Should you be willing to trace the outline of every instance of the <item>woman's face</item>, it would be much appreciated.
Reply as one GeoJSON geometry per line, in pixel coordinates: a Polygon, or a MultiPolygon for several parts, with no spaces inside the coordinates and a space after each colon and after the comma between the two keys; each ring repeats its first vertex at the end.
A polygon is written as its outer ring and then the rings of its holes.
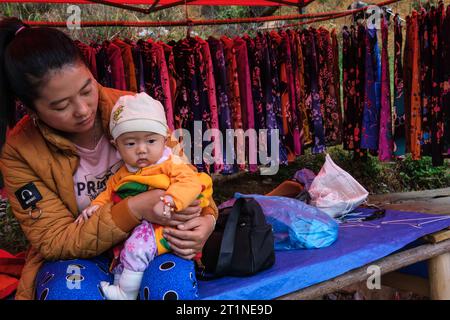
{"type": "Polygon", "coordinates": [[[68,133],[82,133],[87,132],[94,126],[98,104],[98,90],[97,83],[89,69],[82,62],[72,65],[67,65],[56,71],[50,71],[47,82],[40,91],[40,97],[34,101],[35,112],[39,119],[47,125],[57,130],[68,133]]]}

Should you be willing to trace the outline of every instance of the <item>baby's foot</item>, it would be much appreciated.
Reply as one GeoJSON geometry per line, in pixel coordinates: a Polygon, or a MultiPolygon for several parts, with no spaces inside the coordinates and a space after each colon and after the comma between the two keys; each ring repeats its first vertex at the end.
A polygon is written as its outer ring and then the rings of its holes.
{"type": "MultiPolygon", "coordinates": [[[[143,272],[137,272],[125,269],[121,275],[117,285],[115,284],[111,285],[110,283],[103,281],[100,284],[102,290],[108,300],[136,300],[138,295],[141,283],[143,272]]],[[[116,278],[114,282],[116,283],[116,278]]]]}

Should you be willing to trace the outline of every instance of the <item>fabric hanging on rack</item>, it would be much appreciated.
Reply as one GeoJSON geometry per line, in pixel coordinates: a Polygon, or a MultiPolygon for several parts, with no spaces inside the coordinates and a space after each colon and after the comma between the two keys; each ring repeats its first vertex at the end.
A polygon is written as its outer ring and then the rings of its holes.
{"type": "MultiPolygon", "coordinates": [[[[214,75],[213,65],[212,61],[210,48],[208,42],[196,36],[196,40],[201,44],[202,53],[204,61],[204,65],[206,76],[207,93],[210,113],[210,122],[206,124],[208,129],[219,130],[219,124],[217,102],[216,89],[214,75]]],[[[212,153],[214,160],[214,172],[220,172],[223,168],[222,161],[218,161],[216,160],[223,159],[222,150],[220,146],[220,142],[219,137],[212,137],[212,142],[214,142],[214,147],[212,153]]]]}
{"type": "Polygon", "coordinates": [[[208,146],[208,142],[202,140],[207,129],[211,128],[211,118],[212,120],[211,110],[209,105],[208,86],[208,79],[206,65],[204,56],[202,52],[202,47],[199,41],[193,38],[188,38],[189,45],[194,48],[194,81],[192,81],[192,91],[194,95],[194,121],[201,124],[201,127],[194,126],[193,136],[194,148],[194,163],[200,171],[204,171],[210,173],[211,171],[210,163],[204,161],[203,155],[203,151],[208,146]],[[196,147],[199,150],[198,155],[195,151],[196,147]],[[201,137],[200,139],[196,137],[201,137]]]}
{"type": "MultiPolygon", "coordinates": [[[[290,50],[287,39],[273,30],[270,35],[273,50],[276,57],[278,72],[276,80],[278,83],[277,87],[278,87],[277,95],[279,95],[281,110],[281,123],[283,130],[283,139],[287,152],[289,162],[293,161],[296,157],[295,150],[293,119],[294,115],[292,114],[291,103],[289,75],[293,74],[287,70],[290,68],[290,50]]],[[[299,133],[297,130],[298,138],[299,140],[299,133]]]]}
{"type": "Polygon", "coordinates": [[[433,60],[432,49],[432,22],[428,13],[423,7],[419,16],[418,15],[419,31],[420,55],[420,74],[421,84],[420,88],[421,94],[421,120],[422,124],[421,151],[421,156],[431,156],[431,110],[432,108],[431,103],[433,87],[432,79],[433,75],[432,64],[433,60]]]}
{"type": "Polygon", "coordinates": [[[356,110],[355,121],[356,125],[354,130],[355,134],[354,138],[355,150],[358,156],[366,155],[366,150],[361,145],[363,129],[363,115],[365,106],[366,88],[365,78],[366,74],[366,52],[368,49],[366,45],[367,31],[365,27],[360,24],[357,29],[357,50],[356,79],[356,90],[357,94],[356,103],[356,110]]]}
{"type": "Polygon", "coordinates": [[[266,128],[265,114],[265,110],[263,104],[262,79],[261,81],[262,46],[257,37],[253,39],[247,35],[242,38],[246,42],[247,50],[248,60],[250,79],[252,100],[254,108],[254,125],[256,130],[262,129],[266,128]]]}
{"type": "Polygon", "coordinates": [[[86,44],[85,44],[78,40],[75,40],[74,42],[81,52],[87,65],[89,68],[95,79],[98,79],[97,68],[96,54],[96,50],[92,47],[86,44]]]}
{"type": "Polygon", "coordinates": [[[342,62],[343,66],[343,87],[344,109],[343,140],[343,146],[345,150],[355,150],[355,130],[357,125],[355,117],[356,115],[357,102],[356,78],[357,48],[356,43],[357,41],[355,33],[356,33],[354,26],[350,29],[344,25],[342,34],[343,40],[343,58],[342,62]]]}
{"type": "MultiPolygon", "coordinates": [[[[168,75],[170,95],[172,104],[172,111],[174,107],[175,100],[177,96],[177,82],[178,76],[176,73],[176,68],[174,59],[173,50],[172,46],[162,42],[158,42],[163,48],[165,57],[168,75]]],[[[174,116],[169,120],[168,118],[168,125],[171,130],[175,130],[174,116]]],[[[167,90],[166,86],[165,88],[166,92],[167,90]]],[[[172,114],[173,116],[173,110],[172,114]]]]}
{"type": "Polygon", "coordinates": [[[322,117],[324,122],[325,132],[325,142],[327,146],[336,145],[342,143],[341,113],[338,107],[334,81],[334,64],[335,64],[330,32],[322,27],[317,30],[317,48],[319,68],[319,93],[322,112],[322,117]]]}
{"type": "Polygon", "coordinates": [[[184,144],[183,148],[199,171],[203,171],[207,169],[203,166],[203,157],[194,151],[195,149],[202,148],[202,140],[199,141],[193,138],[199,135],[203,137],[202,130],[194,126],[194,121],[202,121],[202,115],[200,102],[199,73],[196,63],[198,47],[192,37],[178,41],[169,43],[173,46],[173,51],[175,63],[176,73],[179,77],[178,81],[180,84],[177,88],[177,92],[174,110],[175,122],[175,128],[189,131],[191,145],[184,144]]]}
{"type": "Polygon", "coordinates": [[[412,54],[411,27],[411,16],[406,16],[406,32],[404,52],[403,61],[404,79],[404,103],[405,107],[404,111],[405,121],[405,144],[406,142],[405,151],[406,153],[410,152],[410,139],[411,141],[410,133],[411,111],[410,107],[411,105],[411,87],[412,83],[411,79],[412,75],[412,54]]]}
{"type": "Polygon", "coordinates": [[[355,157],[359,157],[365,153],[365,149],[361,149],[361,144],[363,120],[363,114],[365,106],[366,80],[366,53],[367,49],[366,42],[367,33],[366,29],[362,24],[357,26],[343,27],[343,83],[344,105],[344,114],[343,137],[344,149],[355,151],[355,157]]]}
{"type": "Polygon", "coordinates": [[[122,59],[123,63],[126,86],[127,90],[134,92],[137,92],[137,87],[135,69],[132,52],[132,47],[124,41],[117,38],[113,40],[113,44],[119,47],[121,51],[122,59]]]}
{"type": "MultiPolygon", "coordinates": [[[[258,33],[255,39],[255,46],[261,53],[261,79],[263,103],[263,109],[265,105],[265,118],[266,122],[265,127],[267,130],[267,155],[273,155],[276,151],[271,149],[272,145],[272,139],[276,138],[273,136],[274,130],[278,130],[280,140],[281,138],[281,132],[279,128],[275,111],[275,100],[272,89],[273,85],[272,74],[273,72],[270,58],[269,47],[270,39],[266,36],[268,34],[258,33]]],[[[287,163],[287,156],[283,143],[278,143],[277,150],[278,148],[278,160],[283,164],[287,163]]]]}
{"type": "Polygon", "coordinates": [[[305,55],[305,81],[307,89],[307,94],[306,101],[307,107],[310,113],[311,125],[313,137],[313,141],[312,152],[315,154],[325,152],[326,149],[325,144],[325,135],[320,102],[320,98],[318,82],[318,77],[319,73],[318,66],[318,58],[316,50],[316,30],[312,28],[303,31],[303,37],[302,39],[303,51],[305,55]]]}
{"type": "Polygon", "coordinates": [[[282,39],[280,48],[281,52],[282,61],[285,60],[285,70],[280,77],[287,80],[286,86],[288,99],[285,100],[286,106],[286,117],[291,138],[293,141],[293,148],[294,158],[291,160],[294,161],[297,156],[301,155],[301,143],[299,121],[299,117],[296,106],[297,105],[295,93],[294,66],[292,59],[293,59],[293,50],[288,32],[281,30],[279,33],[282,39]]]}
{"type": "Polygon", "coordinates": [[[336,29],[333,29],[331,33],[332,44],[333,60],[333,70],[334,86],[334,90],[336,97],[337,102],[336,109],[337,116],[339,117],[339,125],[340,129],[339,131],[341,136],[339,140],[341,144],[343,140],[343,124],[342,113],[341,90],[341,70],[339,56],[339,42],[338,42],[336,29]]]}
{"type": "Polygon", "coordinates": [[[93,47],[96,53],[97,79],[100,84],[106,87],[110,87],[115,88],[112,81],[112,68],[107,55],[106,50],[101,44],[92,44],[91,46],[93,47]]]}
{"type": "Polygon", "coordinates": [[[169,72],[168,71],[164,49],[161,43],[157,43],[150,40],[144,43],[144,67],[145,65],[144,74],[146,92],[157,100],[161,102],[165,109],[168,127],[172,130],[174,129],[174,115],[172,97],[170,86],[169,72]]]}
{"type": "Polygon", "coordinates": [[[295,116],[295,121],[293,117],[292,120],[294,123],[291,125],[294,129],[294,133],[297,138],[294,138],[294,140],[296,151],[296,157],[303,154],[302,127],[302,119],[301,110],[299,107],[300,90],[299,83],[298,54],[298,48],[295,42],[295,39],[297,32],[293,30],[288,29],[285,33],[286,33],[286,40],[288,45],[290,49],[290,62],[291,76],[287,76],[293,81],[290,85],[291,104],[291,108],[292,112],[295,116]]]}
{"type": "Polygon", "coordinates": [[[392,160],[393,145],[392,134],[392,122],[391,105],[390,82],[389,62],[388,51],[388,26],[387,19],[383,18],[381,23],[382,41],[382,49],[381,91],[381,101],[380,122],[379,145],[379,159],[382,161],[388,161],[392,160]]]}
{"type": "Polygon", "coordinates": [[[402,25],[398,13],[394,19],[394,40],[395,44],[394,63],[394,155],[397,157],[404,156],[406,152],[405,129],[405,109],[403,71],[402,51],[403,43],[402,25]]]}
{"type": "Polygon", "coordinates": [[[135,68],[136,83],[138,92],[145,92],[145,86],[144,73],[143,60],[141,48],[135,43],[130,40],[128,40],[128,44],[132,45],[132,50],[133,60],[135,68]]]}
{"type": "Polygon", "coordinates": [[[108,62],[111,67],[111,75],[112,87],[116,88],[120,90],[127,90],[125,78],[125,73],[121,50],[120,48],[110,41],[104,41],[103,46],[106,51],[108,62]]]}
{"type": "MultiPolygon", "coordinates": [[[[221,41],[210,36],[207,41],[210,48],[216,88],[216,94],[218,105],[218,114],[219,128],[224,138],[227,138],[226,129],[232,129],[231,107],[227,92],[227,77],[223,45],[221,41]]],[[[226,174],[232,174],[234,171],[234,164],[227,162],[227,153],[226,144],[223,142],[222,156],[223,154],[223,165],[221,173],[226,174]]],[[[229,151],[234,153],[234,149],[229,151]]],[[[234,148],[234,145],[230,146],[234,148]]]]}
{"type": "Polygon", "coordinates": [[[273,39],[269,33],[264,34],[268,49],[268,59],[269,65],[268,74],[271,76],[270,85],[271,92],[269,93],[271,101],[270,109],[274,120],[275,120],[273,129],[279,129],[279,135],[280,146],[279,150],[279,158],[280,164],[287,164],[289,159],[288,156],[288,151],[286,145],[286,136],[287,132],[284,130],[283,121],[282,104],[281,97],[279,73],[279,66],[278,43],[273,39]]]}
{"type": "Polygon", "coordinates": [[[379,133],[380,102],[381,86],[381,67],[376,29],[368,28],[366,34],[366,43],[365,90],[365,99],[363,115],[363,119],[361,141],[361,148],[368,149],[374,154],[378,151],[379,133]]]}
{"type": "Polygon", "coordinates": [[[296,107],[298,116],[299,128],[300,130],[302,154],[304,153],[304,147],[312,145],[312,137],[310,131],[308,109],[307,111],[305,100],[305,80],[304,59],[302,46],[299,32],[292,31],[290,34],[292,45],[294,49],[293,61],[293,65],[296,65],[296,69],[294,73],[295,87],[295,94],[297,106],[296,107]]]}
{"type": "Polygon", "coordinates": [[[442,28],[442,34],[444,35],[441,39],[442,57],[442,61],[443,61],[441,69],[442,74],[441,78],[442,80],[441,85],[442,97],[443,119],[444,124],[443,145],[443,155],[450,155],[450,63],[448,63],[450,60],[450,37],[447,35],[450,35],[450,6],[448,6],[446,12],[446,16],[442,28]]]}
{"type": "Polygon", "coordinates": [[[441,72],[442,64],[449,62],[441,60],[442,56],[440,40],[444,35],[442,32],[442,26],[444,18],[444,6],[442,2],[437,8],[432,7],[429,13],[430,17],[431,41],[431,54],[432,62],[431,66],[432,74],[432,85],[430,113],[431,135],[431,148],[432,164],[435,166],[443,165],[443,144],[444,126],[442,105],[441,92],[441,72]]]}
{"type": "MultiPolygon", "coordinates": [[[[254,113],[254,129],[260,134],[262,134],[262,130],[266,129],[266,109],[264,105],[264,99],[262,81],[262,58],[263,60],[262,44],[258,36],[254,39],[245,34],[243,38],[245,42],[246,40],[247,48],[249,69],[251,89],[253,101],[254,113]]],[[[259,140],[259,150],[265,154],[268,152],[267,139],[267,134],[264,135],[265,140],[259,140]]]]}
{"type": "Polygon", "coordinates": [[[405,91],[405,95],[408,94],[408,100],[405,99],[405,107],[407,138],[407,149],[411,154],[413,160],[419,160],[421,156],[421,142],[422,134],[421,111],[420,74],[420,52],[418,20],[418,13],[415,10],[407,21],[409,26],[407,34],[408,40],[408,45],[405,49],[405,60],[406,58],[405,68],[407,76],[405,76],[405,83],[408,82],[404,87],[409,91],[405,91]]]}
{"type": "MultiPolygon", "coordinates": [[[[233,39],[236,56],[239,87],[243,125],[243,130],[246,131],[250,129],[255,129],[255,121],[253,100],[251,82],[248,54],[248,50],[246,41],[239,37],[233,39]]],[[[256,157],[257,153],[257,137],[249,134],[248,145],[246,143],[246,153],[247,157],[252,157],[252,159],[248,158],[246,163],[249,163],[249,171],[254,173],[258,170],[256,157]]]]}
{"type": "MultiPolygon", "coordinates": [[[[229,96],[231,105],[232,126],[234,130],[243,129],[242,108],[240,94],[239,80],[238,73],[237,65],[236,52],[233,40],[225,36],[221,36],[221,40],[223,44],[225,60],[227,79],[227,92],[229,96]]],[[[246,166],[242,163],[236,164],[240,170],[244,170],[246,166]]],[[[236,147],[234,152],[244,152],[236,147]]],[[[237,162],[241,162],[242,160],[237,155],[236,160],[237,162]]]]}

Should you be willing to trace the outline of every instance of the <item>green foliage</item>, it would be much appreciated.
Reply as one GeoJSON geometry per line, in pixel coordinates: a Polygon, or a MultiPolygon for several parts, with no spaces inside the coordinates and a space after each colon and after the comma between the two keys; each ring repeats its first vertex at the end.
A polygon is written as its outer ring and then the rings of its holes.
{"type": "Polygon", "coordinates": [[[217,16],[217,19],[225,19],[236,18],[247,17],[249,14],[249,7],[237,6],[226,6],[224,7],[218,7],[216,12],[217,16]]]}
{"type": "Polygon", "coordinates": [[[398,164],[399,175],[406,190],[420,190],[446,187],[450,185],[450,170],[448,164],[447,166],[433,167],[431,157],[424,157],[420,160],[414,161],[409,154],[405,160],[398,164]]]}
{"type": "Polygon", "coordinates": [[[18,222],[15,218],[12,212],[11,208],[8,203],[8,205],[5,212],[0,212],[0,249],[2,249],[15,254],[20,252],[26,250],[28,243],[22,231],[18,222]]]}

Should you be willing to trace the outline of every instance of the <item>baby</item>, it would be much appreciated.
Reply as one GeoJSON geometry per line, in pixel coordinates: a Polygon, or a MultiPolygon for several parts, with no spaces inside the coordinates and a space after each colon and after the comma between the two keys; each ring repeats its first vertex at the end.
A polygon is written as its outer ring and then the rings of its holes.
{"type": "MultiPolygon", "coordinates": [[[[154,213],[169,217],[173,211],[182,211],[194,201],[199,198],[201,207],[207,207],[212,196],[212,179],[206,174],[197,172],[194,167],[187,164],[171,152],[170,148],[166,147],[168,129],[164,109],[161,103],[144,93],[140,93],[134,96],[130,95],[119,98],[112,111],[110,122],[110,132],[114,143],[125,164],[108,180],[106,188],[82,213],[77,220],[87,219],[101,206],[111,201],[116,203],[129,196],[133,196],[151,189],[165,189],[165,194],[153,209],[154,213]]],[[[131,235],[126,241],[120,253],[120,263],[113,268],[114,278],[114,285],[101,281],[101,287],[107,299],[114,300],[133,300],[137,298],[143,274],[149,264],[155,256],[165,253],[170,249],[162,234],[164,227],[144,221],[134,229],[131,235]]]]}

